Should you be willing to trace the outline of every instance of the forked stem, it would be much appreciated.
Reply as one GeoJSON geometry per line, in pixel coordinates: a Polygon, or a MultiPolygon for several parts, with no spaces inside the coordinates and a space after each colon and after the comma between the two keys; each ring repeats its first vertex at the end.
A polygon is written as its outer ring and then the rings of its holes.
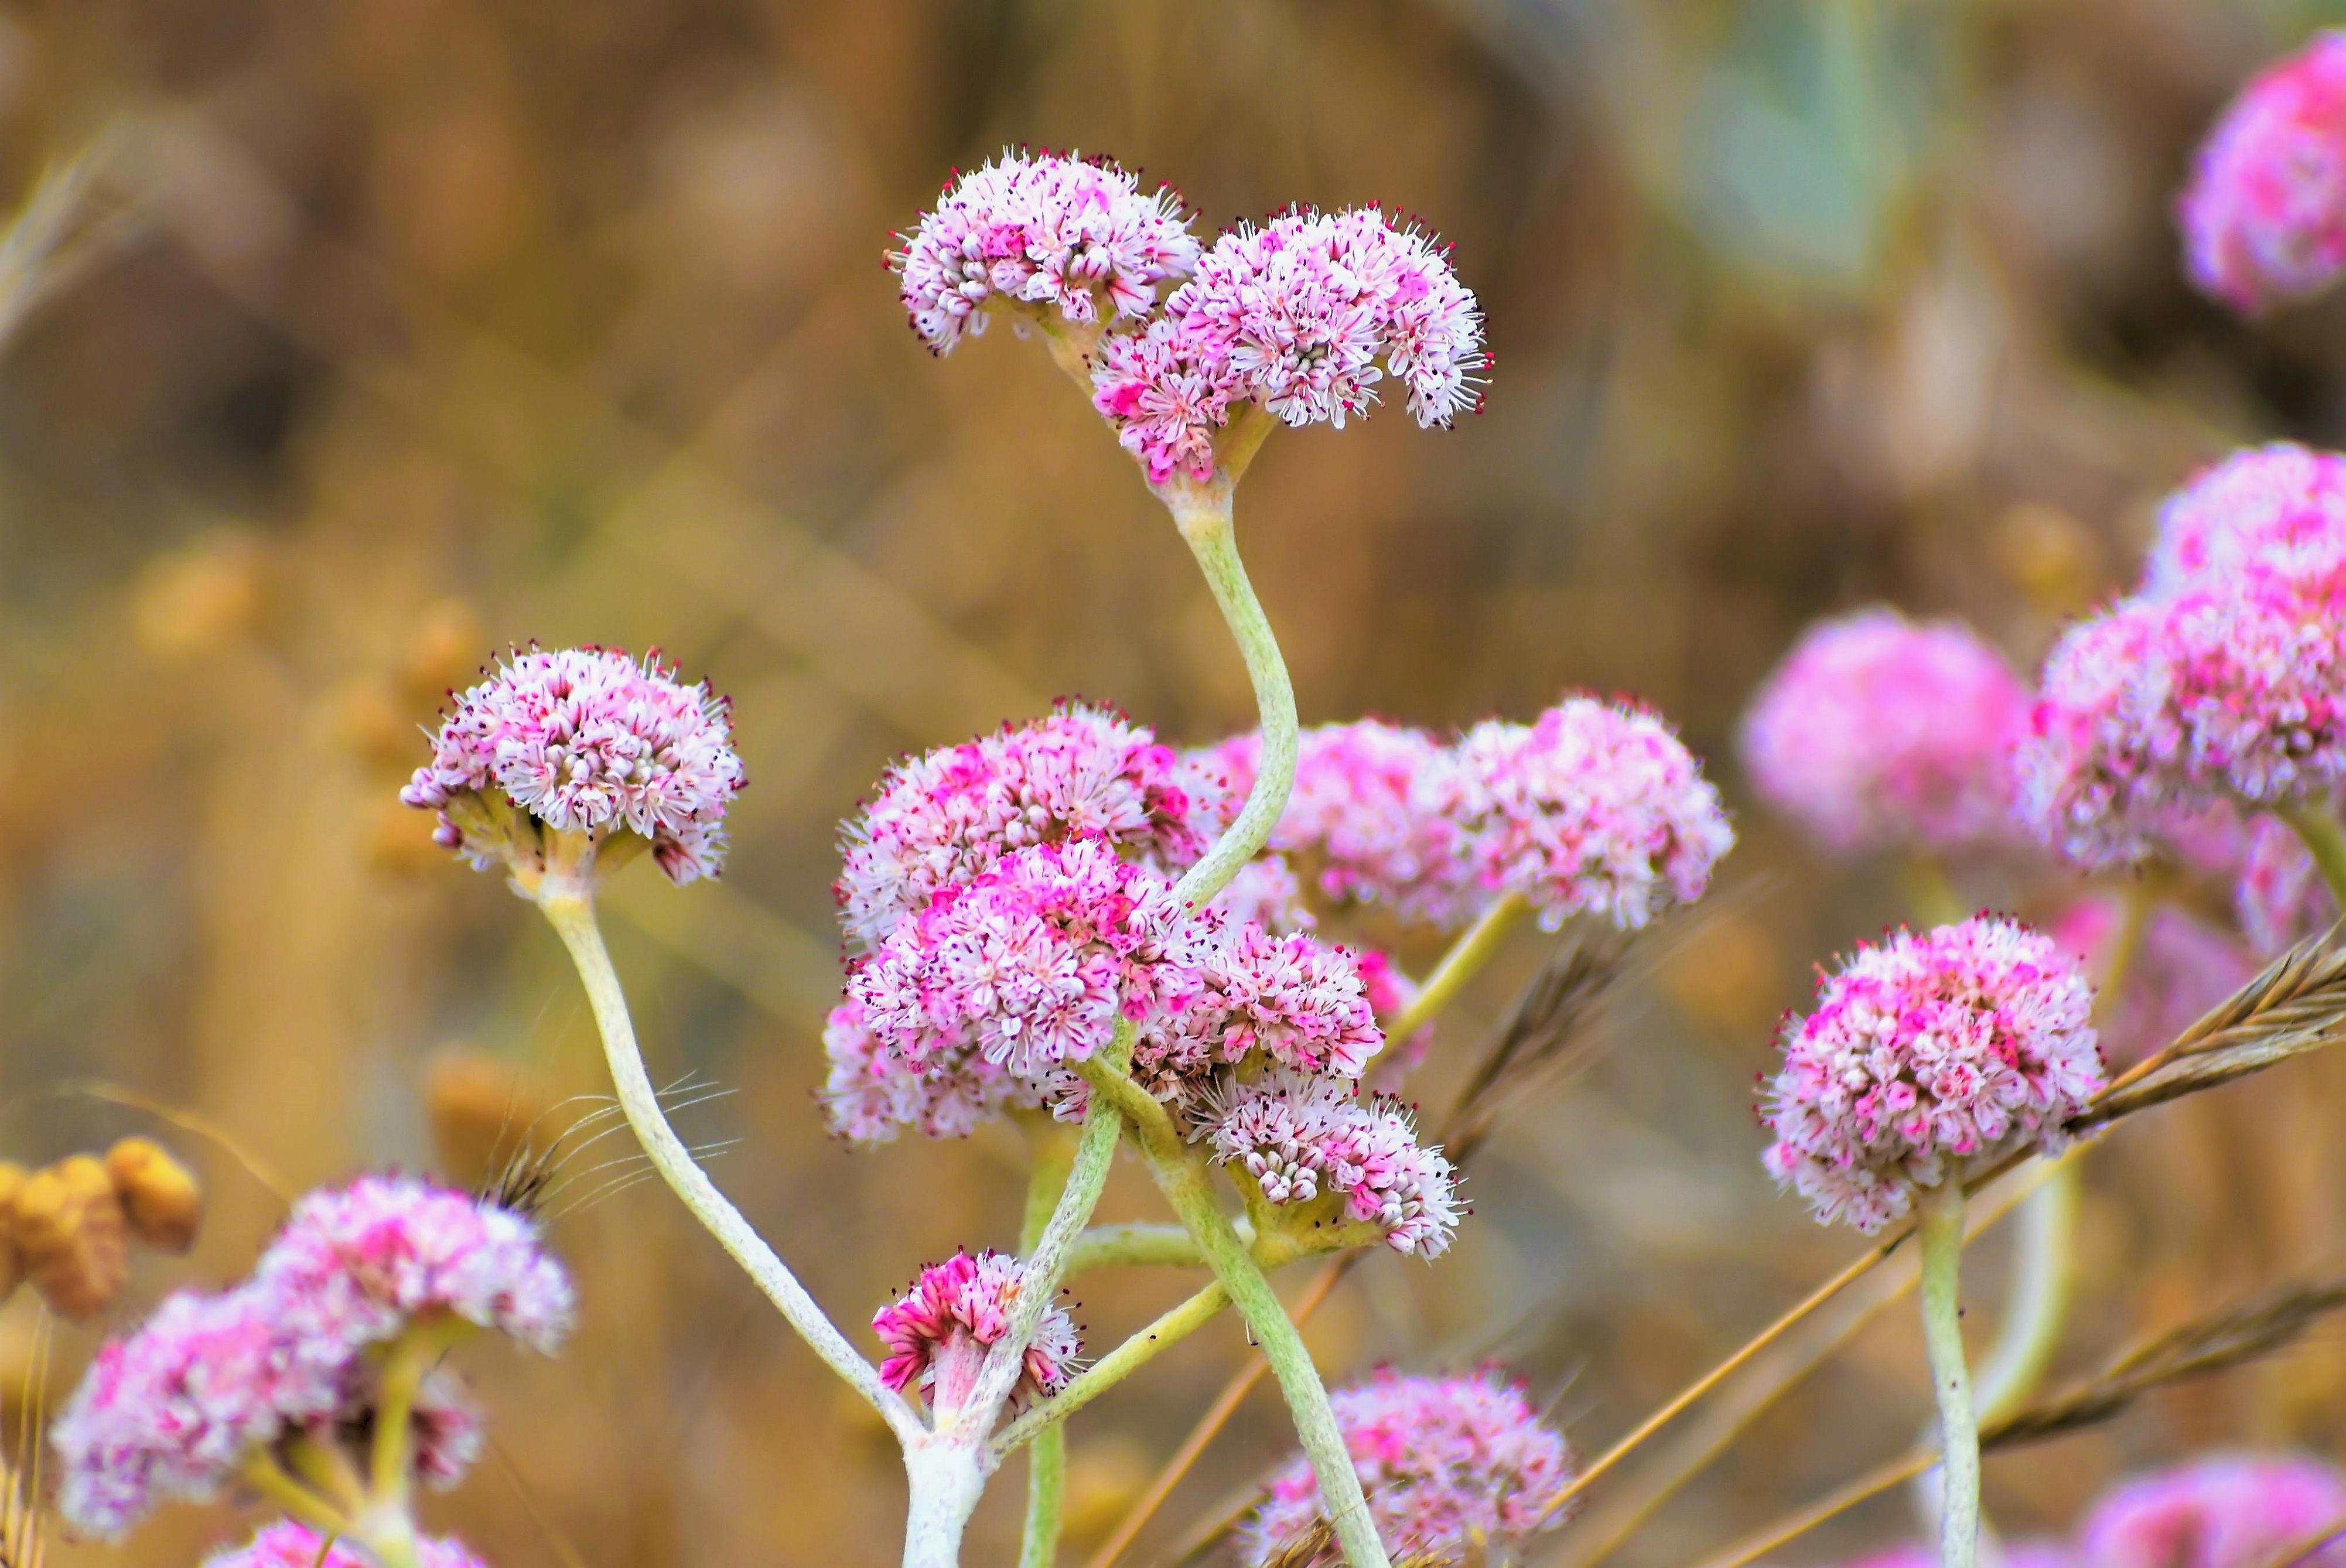
{"type": "Polygon", "coordinates": [[[927,1437],[925,1425],[903,1399],[882,1383],[875,1369],[853,1349],[786,1266],[709,1178],[666,1120],[643,1063],[623,992],[597,924],[590,891],[541,888],[536,901],[572,955],[596,1018],[619,1105],[648,1156],[676,1196],[747,1273],[821,1359],[877,1410],[902,1443],[910,1446],[927,1437]]]}
{"type": "Polygon", "coordinates": [[[1964,1238],[1964,1193],[1960,1173],[1953,1171],[1938,1186],[1923,1190],[1919,1200],[1920,1300],[1933,1391],[1940,1413],[1943,1485],[1941,1529],[1941,1568],[1974,1568],[1979,1522],[1980,1463],[1978,1427],[1960,1322],[1959,1270],[1964,1238]]]}
{"type": "Polygon", "coordinates": [[[995,1453],[1005,1456],[1031,1441],[1038,1455],[1046,1441],[1064,1434],[1064,1421],[1101,1394],[1210,1320],[1229,1302],[1228,1291],[1217,1280],[1166,1311],[1094,1363],[1049,1400],[1025,1411],[994,1440],[995,1453]]]}

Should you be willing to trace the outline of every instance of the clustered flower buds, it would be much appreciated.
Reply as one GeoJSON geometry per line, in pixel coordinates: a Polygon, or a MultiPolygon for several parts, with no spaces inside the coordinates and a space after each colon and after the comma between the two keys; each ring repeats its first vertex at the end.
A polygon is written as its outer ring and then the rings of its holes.
{"type": "MultiPolygon", "coordinates": [[[[1520,1386],[1490,1373],[1454,1378],[1406,1377],[1381,1369],[1368,1382],[1332,1394],[1334,1412],[1359,1475],[1381,1538],[1394,1559],[1455,1563],[1484,1549],[1520,1549],[1536,1533],[1565,1522],[1572,1509],[1546,1510],[1575,1473],[1572,1454],[1563,1437],[1540,1419],[1520,1386]]],[[[1264,1568],[1321,1515],[1311,1469],[1300,1458],[1271,1478],[1265,1501],[1241,1531],[1239,1554],[1249,1568],[1264,1568]]]]}
{"type": "Polygon", "coordinates": [[[638,661],[620,650],[588,647],[553,651],[520,650],[459,697],[434,738],[434,754],[401,794],[408,804],[439,813],[438,840],[484,871],[502,863],[528,889],[548,874],[586,878],[647,847],[664,873],[679,884],[719,872],[727,847],[722,818],[747,775],[731,744],[728,705],[701,683],[685,687],[654,653],[638,661]]]}
{"type": "MultiPolygon", "coordinates": [[[[886,1385],[900,1391],[917,1383],[941,1416],[964,1403],[975,1383],[988,1348],[1007,1335],[1021,1270],[1018,1258],[988,1249],[974,1256],[960,1253],[923,1270],[906,1295],[874,1314],[872,1328],[889,1349],[880,1371],[886,1385]]],[[[1056,1305],[1046,1308],[1025,1355],[1024,1369],[1012,1392],[1013,1407],[1059,1391],[1072,1376],[1082,1347],[1076,1327],[1065,1310],[1056,1305]]]]}
{"type": "Polygon", "coordinates": [[[1763,1115],[1777,1140],[1764,1156],[1770,1173],[1814,1204],[1821,1221],[1845,1221],[1869,1233],[1909,1212],[1914,1190],[1961,1178],[1961,1162],[1994,1159],[2016,1147],[2060,1147],[2064,1125],[2103,1084],[2102,1064],[2090,1019],[2091,990],[2076,964],[2051,939],[2013,921],[1983,916],[1917,935],[1902,928],[1879,945],[1863,945],[1821,984],[1814,1011],[1789,1018],[1784,1028],[1785,1063],[1770,1085],[1763,1115]]]}
{"type": "Polygon", "coordinates": [[[2327,32],[2254,78],[2222,116],[2197,155],[2191,178],[2180,198],[2178,209],[2190,278],[2203,291],[2246,314],[2319,293],[2346,270],[2346,34],[2327,32]]]}
{"type": "Polygon", "coordinates": [[[1421,1146],[1411,1114],[1394,1099],[1356,1097],[1353,1084],[1280,1069],[1257,1079],[1239,1079],[1211,1102],[1211,1113],[1202,1126],[1219,1161],[1239,1166],[1270,1205],[1306,1206],[1323,1198],[1346,1219],[1375,1225],[1392,1250],[1433,1259],[1447,1249],[1460,1216],[1454,1169],[1440,1149],[1421,1146]]]}
{"type": "Polygon", "coordinates": [[[1808,631],[1762,687],[1742,725],[1742,752],[1754,789],[1825,846],[1841,854],[1904,847],[1944,851],[1997,841],[2010,834],[2014,792],[2008,756],[2027,718],[2028,693],[2004,659],[1959,621],[1912,624],[1893,610],[1877,608],[1817,625],[1808,631]]]}
{"type": "MultiPolygon", "coordinates": [[[[247,1281],[219,1295],[184,1290],[170,1297],[136,1333],[104,1346],[51,1432],[63,1471],[57,1503],[68,1522],[97,1535],[117,1536],[163,1499],[209,1500],[255,1454],[297,1433],[322,1444],[365,1427],[377,1400],[382,1347],[417,1329],[458,1323],[498,1329],[546,1354],[559,1347],[573,1317],[573,1294],[566,1271],[541,1249],[532,1225],[517,1215],[410,1178],[371,1177],[303,1198],[247,1281]]],[[[414,1473],[441,1485],[458,1478],[479,1450],[482,1425],[454,1375],[437,1368],[422,1380],[412,1416],[414,1473]]]]}
{"type": "Polygon", "coordinates": [[[201,1190],[193,1174],[153,1141],[135,1136],[118,1141],[105,1156],[74,1155],[35,1172],[0,1162],[0,1295],[28,1281],[56,1312],[81,1321],[95,1317],[114,1302],[128,1281],[130,1240],[169,1253],[185,1253],[192,1244],[203,1212],[201,1190]]]}

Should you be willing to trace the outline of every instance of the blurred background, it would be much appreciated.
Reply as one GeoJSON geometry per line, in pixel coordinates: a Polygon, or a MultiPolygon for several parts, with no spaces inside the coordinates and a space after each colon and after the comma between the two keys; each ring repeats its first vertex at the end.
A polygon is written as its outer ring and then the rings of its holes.
{"type": "MultiPolygon", "coordinates": [[[[1109,153],[1180,188],[1208,230],[1290,201],[1398,204],[1452,239],[1497,351],[1487,413],[1429,435],[1401,416],[1277,437],[1243,489],[1240,535],[1312,722],[1373,713],[1434,725],[1536,711],[1567,686],[1637,694],[1676,719],[1737,805],[1741,840],[1711,899],[1641,946],[1588,1068],[1515,1113],[1473,1176],[1477,1214],[1438,1265],[1372,1259],[1311,1329],[1331,1377],[1505,1359],[1593,1451],[1852,1255],[1760,1173],[1750,1085],[1815,962],[1903,912],[1891,866],[1827,861],[1747,801],[1731,737],[1751,687],[1810,618],[1875,601],[1967,616],[2028,669],[2063,619],[2130,578],[2157,495],[2236,442],[2346,439],[2346,300],[2246,327],[2187,291],[2168,208],[2196,138],[2242,77],[2340,10],[2198,0],[76,0],[0,7],[0,180],[25,219],[0,274],[0,1152],[30,1164],[154,1130],[204,1172],[213,1213],[191,1259],[141,1262],[117,1327],[175,1284],[240,1274],[280,1211],[236,1158],[128,1105],[44,1091],[92,1075],[203,1115],[299,1186],[392,1164],[474,1179],[501,1109],[597,1087],[592,1024],[552,934],[495,881],[454,866],[394,798],[444,691],[507,642],[656,644],[729,694],[751,777],[726,880],[678,892],[644,870],[621,879],[607,920],[658,1077],[692,1071],[737,1093],[682,1114],[688,1137],[735,1140],[713,1172],[851,1327],[940,1254],[1015,1238],[1021,1150],[1009,1131],[853,1155],[822,1132],[820,1025],[838,990],[833,830],[895,753],[954,741],[1070,693],[1113,700],[1182,744],[1251,723],[1245,677],[1186,552],[1122,453],[1036,348],[998,331],[937,362],[908,334],[880,252],[947,178],[1015,140],[1109,153]]],[[[583,1278],[585,1327],[558,1363],[480,1344],[465,1353],[501,1450],[428,1513],[503,1568],[894,1561],[903,1482],[892,1447],[658,1187],[580,1175],[555,1236],[583,1278]]],[[[2085,1296],[2064,1367],[2341,1251],[2346,1064],[2319,1060],[2127,1127],[2091,1167],[2085,1296]]],[[[1622,1563],[1685,1563],[1912,1441],[1928,1409],[1911,1308],[1884,1313],[1621,1549],[1622,1563]]],[[[2335,1448],[2346,1430],[2346,1348],[2335,1335],[1988,1471],[1990,1511],[2014,1533],[2057,1526],[2124,1468],[2226,1443],[2335,1448]]],[[[1250,1351],[1225,1319],[1076,1420],[1070,1553],[1089,1546],[1250,1351]]],[[[1288,1451],[1277,1402],[1260,1390],[1134,1552],[1147,1564],[1288,1451]]],[[[1545,952],[1526,936],[1448,1019],[1420,1091],[1435,1106],[1545,952]]],[[[118,1551],[58,1542],[61,1563],[183,1563],[244,1528],[233,1511],[175,1508],[118,1551]]],[[[1166,1274],[1109,1271],[1079,1288],[1098,1346],[1188,1288],[1166,1274]]],[[[1818,1563],[1913,1532],[1895,1493],[1784,1554],[1818,1563]]],[[[2019,864],[1965,870],[1970,897],[2034,908],[2068,884],[2019,864]]],[[[37,1380],[30,1294],[0,1315],[0,1369],[14,1402],[37,1380]]],[[[1022,1490],[1014,1464],[980,1512],[970,1561],[1009,1560],[1022,1490]]],[[[66,1329],[48,1380],[62,1393],[97,1335],[66,1329]]],[[[1123,1170],[1103,1213],[1153,1215],[1144,1181],[1123,1170]]],[[[1991,1304],[2003,1251],[1992,1239],[1969,1277],[1991,1304]]]]}

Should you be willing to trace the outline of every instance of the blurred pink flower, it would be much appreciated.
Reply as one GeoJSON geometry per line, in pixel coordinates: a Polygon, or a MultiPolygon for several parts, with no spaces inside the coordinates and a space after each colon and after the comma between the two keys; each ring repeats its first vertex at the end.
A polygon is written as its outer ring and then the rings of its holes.
{"type": "MultiPolygon", "coordinates": [[[[261,1528],[247,1544],[218,1550],[204,1559],[203,1568],[374,1568],[375,1558],[360,1546],[339,1538],[330,1542],[304,1525],[281,1519],[261,1528]]],[[[482,1568],[482,1564],[463,1543],[452,1538],[423,1538],[416,1543],[418,1568],[482,1568]]]]}
{"type": "Polygon", "coordinates": [[[2198,585],[2231,581],[2245,574],[2278,576],[2310,591],[2334,587],[2346,573],[2346,456],[2280,443],[2240,450],[2199,472],[2161,504],[2156,539],[2146,565],[2144,593],[2153,596],[2171,596],[2198,585]]]}
{"type": "MultiPolygon", "coordinates": [[[[1007,1334],[1021,1266],[1017,1258],[988,1249],[974,1257],[963,1252],[923,1270],[906,1295],[876,1313],[872,1327],[889,1349],[880,1372],[886,1385],[900,1391],[917,1382],[940,1412],[958,1408],[972,1391],[988,1348],[1007,1334]]],[[[1066,1312],[1056,1305],[1046,1309],[1025,1356],[1025,1369],[1011,1395],[1014,1408],[1034,1396],[1056,1393],[1072,1376],[1081,1349],[1076,1327],[1066,1312]]]]}
{"type": "MultiPolygon", "coordinates": [[[[2284,1546],[2317,1530],[2346,1520],[2346,1475],[2326,1463],[2302,1457],[2232,1455],[2203,1459],[2165,1472],[2132,1479],[2111,1490],[2096,1504],[2079,1532],[2080,1558],[2093,1568],[2259,1568],[2284,1546]]],[[[2346,1563],[2346,1542],[2300,1560],[2311,1568],[2340,1568],[2346,1563]]]]}
{"type": "Polygon", "coordinates": [[[2242,313],[2253,314],[2320,292],[2346,270],[2346,34],[2328,32],[2254,77],[2224,112],[2196,155],[2193,171],[2177,206],[2190,277],[2199,289],[2242,313]]]}
{"type": "MultiPolygon", "coordinates": [[[[2173,903],[2162,903],[2152,914],[2116,998],[2104,994],[2096,1033],[2106,1063],[2128,1064],[2163,1047],[2212,1007],[2239,989],[2256,972],[2255,961],[2238,937],[2209,925],[2173,903]]],[[[2115,898],[2087,898],[2070,905],[2050,929],[2055,939],[2088,974],[2103,973],[2123,911],[2115,898]]]]}
{"type": "Polygon", "coordinates": [[[2075,962],[2049,938],[2015,922],[1982,916],[1919,935],[1899,929],[1878,946],[1863,945],[1821,982],[1814,1012],[1788,1019],[1784,1029],[1785,1064],[1770,1085],[1762,1115],[1778,1140],[1763,1156],[1770,1174],[1815,1205],[1819,1218],[1872,1231],[1909,1211],[1913,1189],[1950,1180],[1950,1161],[1994,1157],[2018,1146],[2058,1147],[2064,1122],[2102,1086],[2104,1072],[2090,1022],[2092,992],[2075,962]]]}
{"type": "MultiPolygon", "coordinates": [[[[1395,1558],[1429,1554],[1438,1561],[1457,1563],[1486,1541],[1504,1552],[1563,1523],[1574,1511],[1569,1505],[1542,1518],[1544,1508],[1575,1474],[1572,1454],[1563,1437],[1540,1419],[1519,1385],[1488,1371],[1471,1377],[1406,1377],[1381,1369],[1367,1382],[1334,1392],[1331,1401],[1382,1541],[1395,1558]]],[[[1309,1464],[1300,1457],[1272,1477],[1266,1500],[1241,1530],[1238,1553],[1249,1568],[1261,1568],[1321,1515],[1318,1489],[1309,1464]]]]}
{"type": "Polygon", "coordinates": [[[2258,955],[2270,959],[2337,920],[2338,908],[2301,839],[2288,824],[2270,817],[2259,817],[2250,825],[2235,889],[2235,907],[2244,937],[2258,955]]]}
{"type": "Polygon", "coordinates": [[[2028,693],[2003,657],[1959,621],[1912,624],[1892,609],[1874,609],[1812,626],[1763,685],[1742,724],[1742,751],[1754,789],[1826,846],[1842,853],[1902,847],[1954,850],[2008,835],[2014,789],[2009,753],[2027,720],[2028,693]]]}

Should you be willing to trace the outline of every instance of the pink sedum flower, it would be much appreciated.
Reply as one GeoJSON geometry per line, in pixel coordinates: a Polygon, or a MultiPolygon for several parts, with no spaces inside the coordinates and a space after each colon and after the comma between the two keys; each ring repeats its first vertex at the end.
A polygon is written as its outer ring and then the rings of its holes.
{"type": "Polygon", "coordinates": [[[1903,846],[1951,850],[1997,840],[2008,833],[2014,789],[2008,753],[2026,721],[2029,696],[2004,659],[1959,621],[1913,625],[1892,609],[1872,609],[1811,627],[1764,684],[1744,721],[1741,738],[1745,763],[1756,791],[1828,847],[1843,854],[1903,846]]]}
{"type": "MultiPolygon", "coordinates": [[[[987,1349],[1007,1335],[1021,1266],[1017,1258],[988,1249],[974,1256],[960,1253],[923,1270],[907,1295],[875,1313],[872,1327],[889,1349],[880,1372],[886,1386],[901,1391],[917,1382],[940,1413],[964,1403],[976,1380],[987,1349]]],[[[1062,1308],[1047,1308],[1025,1354],[1025,1369],[1011,1395],[1014,1408],[1035,1397],[1057,1393],[1072,1378],[1081,1349],[1076,1324],[1062,1308]]]]}
{"type": "MultiPolygon", "coordinates": [[[[219,1550],[206,1558],[202,1568],[375,1568],[373,1556],[341,1538],[329,1543],[307,1526],[281,1519],[261,1528],[247,1544],[219,1550]]],[[[417,1568],[483,1568],[483,1564],[461,1542],[449,1538],[421,1538],[416,1543],[417,1568]]]]}
{"type": "Polygon", "coordinates": [[[1387,1099],[1358,1100],[1352,1084],[1277,1069],[1259,1078],[1229,1084],[1217,1095],[1208,1134],[1218,1160],[1241,1166],[1272,1205],[1309,1204],[1323,1196],[1341,1198],[1343,1217],[1377,1226],[1393,1250],[1431,1259],[1447,1250],[1461,1214],[1454,1168],[1439,1149],[1420,1145],[1412,1118],[1398,1102],[1387,1099]]]}
{"type": "MultiPolygon", "coordinates": [[[[1570,1505],[1542,1519],[1543,1510],[1575,1474],[1574,1458],[1564,1438],[1539,1418],[1519,1385],[1488,1371],[1466,1378],[1405,1377],[1381,1369],[1367,1382],[1334,1392],[1331,1402],[1381,1537],[1394,1558],[1426,1554],[1440,1562],[1458,1563],[1487,1541],[1505,1553],[1571,1517],[1570,1505]]],[[[1321,1516],[1317,1484],[1308,1462],[1300,1457],[1272,1477],[1265,1501],[1240,1532],[1239,1556],[1249,1568],[1260,1568],[1321,1516]]]]}
{"type": "Polygon", "coordinates": [[[370,1176],[338,1189],[321,1189],[303,1197],[256,1267],[255,1278],[293,1307],[307,1332],[355,1346],[393,1338],[414,1319],[443,1313],[505,1333],[540,1353],[552,1354],[566,1338],[575,1315],[575,1294],[566,1271],[543,1247],[533,1222],[519,1214],[413,1177],[370,1176]]]}
{"type": "Polygon", "coordinates": [[[1178,998],[1144,1030],[1131,1067],[1136,1077],[1160,1099],[1188,1099],[1205,1087],[1219,1068],[1252,1059],[1310,1073],[1356,1079],[1384,1042],[1353,954],[1300,933],[1277,938],[1252,922],[1236,921],[1209,912],[1183,926],[1171,951],[1170,985],[1178,987],[1178,998]]]}
{"type": "Polygon", "coordinates": [[[860,952],[877,952],[906,917],[925,910],[940,890],[974,881],[1015,850],[1089,835],[1162,871],[1188,865],[1206,849],[1178,759],[1147,729],[1110,708],[1067,703],[1045,718],[900,762],[883,777],[872,800],[842,828],[843,870],[835,890],[850,943],[860,952]]]}
{"type": "Polygon", "coordinates": [[[861,1008],[865,1028],[906,1063],[923,1067],[937,1053],[970,1050],[1023,1080],[1040,1081],[1063,1063],[1084,1060],[1108,1042],[1120,1017],[1140,1022],[1155,1009],[1178,910],[1161,880],[1123,860],[1102,839],[1086,838],[1020,850],[971,881],[945,887],[919,913],[906,920],[849,980],[849,1000],[861,1008]]]}
{"type": "Polygon", "coordinates": [[[1784,1061],[1762,1113],[1777,1140],[1763,1158],[1771,1175],[1813,1204],[1821,1221],[1842,1220],[1870,1233],[1909,1212],[1914,1190],[1950,1180],[1955,1162],[1994,1158],[2018,1146],[2059,1147],[2064,1125],[2104,1084],[2091,1017],[2092,992],[2077,966],[2052,939],[2013,921],[1982,916],[1917,935],[1902,928],[1878,946],[1863,945],[1821,984],[1814,1011],[1787,1019],[1784,1061]]]}
{"type": "Polygon", "coordinates": [[[277,1290],[249,1285],[219,1296],[183,1290],[168,1298],[137,1332],[104,1345],[48,1435],[61,1464],[57,1507],[74,1527],[102,1537],[117,1538],[163,1500],[209,1501],[230,1481],[243,1457],[287,1431],[332,1419],[342,1402],[346,1344],[303,1337],[277,1290]]]}
{"type": "Polygon", "coordinates": [[[2236,580],[2244,574],[2276,576],[2313,591],[2335,585],[2346,572],[2346,456],[2283,443],[2242,450],[2203,470],[2161,504],[2157,535],[2146,568],[2144,593],[2150,597],[2172,596],[2197,586],[2236,580]]]}
{"type": "Polygon", "coordinates": [[[1396,228],[1374,207],[1330,215],[1299,208],[1220,236],[1144,331],[1103,338],[1094,365],[1095,404],[1158,485],[1179,476],[1204,483],[1216,467],[1215,438],[1245,405],[1255,404],[1290,426],[1327,423],[1341,430],[1350,416],[1364,416],[1388,377],[1399,385],[1421,426],[1444,425],[1478,405],[1484,354],[1479,304],[1455,276],[1445,251],[1413,228],[1396,228]]]}
{"type": "Polygon", "coordinates": [[[1042,1086],[987,1060],[972,1044],[936,1047],[918,1067],[884,1044],[865,1023],[861,1004],[850,999],[832,1010],[823,1032],[829,1072],[821,1097],[831,1131],[854,1143],[867,1145],[888,1142],[908,1129],[932,1138],[963,1137],[1006,1110],[1035,1108],[1046,1101],[1042,1086]]]}
{"type": "Polygon", "coordinates": [[[2328,32],[2256,76],[2226,110],[2195,157],[2192,175],[2177,205],[2189,274],[2198,288],[2246,315],[2321,292],[2346,269],[2346,34],[2328,32]]]}
{"type": "MultiPolygon", "coordinates": [[[[2163,902],[2151,916],[2116,999],[2105,995],[2096,1033],[2106,1062],[2130,1063],[2162,1048],[2211,1008],[2229,996],[2255,974],[2254,958],[2238,937],[2211,926],[2174,904],[2163,902]]],[[[2118,900],[2090,897],[2072,904],[2051,927],[2052,937],[2087,972],[2104,972],[2124,914],[2118,900]]]]}
{"type": "Polygon", "coordinates": [[[1530,727],[1493,719],[1475,726],[1460,740],[1455,814],[1464,862],[1486,890],[1522,897],[1539,910],[1542,926],[1553,930],[1574,913],[1595,913],[1624,930],[1641,928],[1672,904],[1692,901],[1706,890],[1712,869],[1734,840],[1717,794],[1688,751],[1662,720],[1643,708],[1574,696],[1545,712],[1530,727]]]}
{"type": "Polygon", "coordinates": [[[1177,194],[1167,188],[1145,194],[1137,177],[1108,160],[1011,149],[977,170],[957,177],[888,260],[902,280],[902,298],[914,331],[935,353],[948,353],[965,335],[984,332],[990,309],[998,306],[1035,320],[1086,326],[1145,316],[1157,305],[1158,286],[1188,276],[1199,254],[1177,194]]]}
{"type": "Polygon", "coordinates": [[[728,705],[701,684],[681,686],[653,653],[639,663],[620,650],[587,647],[516,652],[486,679],[459,696],[434,739],[434,755],[401,793],[404,802],[440,812],[439,839],[484,869],[509,856],[536,852],[515,836],[526,830],[534,841],[546,830],[596,838],[630,832],[648,840],[660,869],[678,884],[719,871],[727,847],[722,818],[747,777],[731,742],[728,705]]]}
{"type": "MultiPolygon", "coordinates": [[[[2346,1517],[2346,1475],[2329,1465],[2308,1458],[2230,1455],[2196,1461],[2180,1468],[2120,1483],[2097,1502],[2080,1529],[2080,1558],[2094,1568],[2260,1568],[2285,1546],[2346,1517]]],[[[2313,1568],[2346,1568],[2346,1543],[2333,1543],[2300,1561],[2313,1568]]]]}

